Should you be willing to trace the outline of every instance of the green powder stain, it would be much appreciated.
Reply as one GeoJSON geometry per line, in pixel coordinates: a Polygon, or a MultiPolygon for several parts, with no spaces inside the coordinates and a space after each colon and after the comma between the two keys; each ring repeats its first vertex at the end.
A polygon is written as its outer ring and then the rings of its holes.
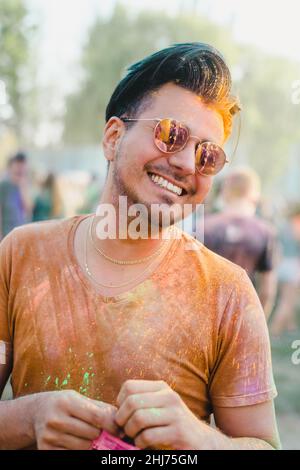
{"type": "Polygon", "coordinates": [[[67,385],[70,378],[70,374],[67,375],[67,376],[63,381],[61,385],[62,386],[63,386],[67,385]]]}
{"type": "Polygon", "coordinates": [[[57,376],[55,379],[55,383],[57,387],[58,386],[59,380],[57,376]]]}
{"type": "Polygon", "coordinates": [[[151,408],[149,411],[154,415],[159,417],[160,415],[161,417],[161,412],[160,410],[155,408],[151,408]]]}
{"type": "Polygon", "coordinates": [[[83,379],[83,383],[86,385],[89,385],[89,374],[87,371],[84,375],[83,379]]]}
{"type": "Polygon", "coordinates": [[[51,376],[48,376],[45,382],[45,385],[47,385],[51,378],[51,376]]]}
{"type": "Polygon", "coordinates": [[[89,369],[90,370],[94,367],[90,366],[89,369]]]}
{"type": "Polygon", "coordinates": [[[62,386],[64,386],[68,384],[68,380],[66,379],[64,379],[61,385],[62,386]]]}
{"type": "Polygon", "coordinates": [[[91,377],[94,377],[95,375],[95,373],[93,373],[92,372],[91,377]]]}

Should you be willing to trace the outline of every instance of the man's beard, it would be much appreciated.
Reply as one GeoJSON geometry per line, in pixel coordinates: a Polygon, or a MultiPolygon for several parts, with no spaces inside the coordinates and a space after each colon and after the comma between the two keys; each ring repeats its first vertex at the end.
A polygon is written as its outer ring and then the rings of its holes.
{"type": "MultiPolygon", "coordinates": [[[[119,162],[125,159],[124,158],[120,148],[118,149],[114,166],[112,178],[114,187],[114,203],[118,206],[119,202],[118,200],[119,196],[127,196],[127,209],[131,206],[135,204],[142,204],[145,208],[145,215],[148,220],[148,225],[150,229],[152,225],[156,229],[166,228],[164,220],[161,211],[158,217],[151,217],[151,206],[159,203],[153,203],[143,200],[138,194],[134,187],[130,186],[126,182],[121,176],[121,172],[119,166],[119,162]]],[[[169,221],[170,220],[169,226],[174,225],[181,216],[175,217],[171,210],[169,221]]],[[[164,201],[158,204],[164,204],[171,208],[173,204],[172,200],[165,195],[164,201]]],[[[136,176],[136,172],[132,171],[134,172],[136,176]]]]}
{"type": "Polygon", "coordinates": [[[127,184],[125,180],[121,176],[121,171],[119,166],[119,162],[124,158],[121,152],[120,147],[116,155],[116,158],[113,170],[113,174],[112,176],[114,188],[113,187],[114,198],[114,202],[118,202],[118,196],[127,196],[128,206],[135,204],[142,204],[146,205],[146,201],[141,201],[137,193],[133,187],[127,184]]]}

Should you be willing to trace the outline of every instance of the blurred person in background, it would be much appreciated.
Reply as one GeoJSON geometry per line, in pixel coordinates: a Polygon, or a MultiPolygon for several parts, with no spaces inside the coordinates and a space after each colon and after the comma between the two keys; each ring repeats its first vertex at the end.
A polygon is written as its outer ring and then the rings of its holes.
{"type": "Polygon", "coordinates": [[[49,173],[41,184],[40,190],[37,195],[34,202],[32,219],[34,223],[35,222],[52,219],[55,218],[59,218],[63,216],[63,206],[61,196],[57,184],[56,177],[53,173],[49,173]]]}
{"type": "Polygon", "coordinates": [[[267,222],[256,216],[256,209],[260,199],[260,181],[258,176],[251,168],[237,168],[224,178],[221,193],[221,199],[223,203],[223,208],[219,213],[206,215],[204,223],[204,243],[208,248],[245,269],[256,288],[267,318],[269,317],[275,302],[277,281],[275,267],[277,255],[277,247],[275,229],[267,222]]]}
{"type": "Polygon", "coordinates": [[[92,173],[84,197],[84,202],[77,212],[80,214],[86,214],[91,213],[96,211],[103,189],[104,183],[101,179],[96,173],[92,173]]]}
{"type": "Polygon", "coordinates": [[[4,178],[0,183],[0,239],[4,238],[7,234],[15,228],[26,223],[31,219],[32,209],[32,201],[29,193],[28,170],[27,156],[24,152],[19,152],[8,160],[7,172],[4,178]]]}
{"type": "Polygon", "coordinates": [[[282,226],[279,232],[279,237],[281,248],[281,259],[278,270],[279,290],[279,297],[277,305],[272,317],[270,330],[273,336],[279,336],[285,331],[293,331],[297,329],[297,305],[299,304],[300,282],[300,202],[292,205],[288,211],[288,216],[286,221],[282,226]]]}

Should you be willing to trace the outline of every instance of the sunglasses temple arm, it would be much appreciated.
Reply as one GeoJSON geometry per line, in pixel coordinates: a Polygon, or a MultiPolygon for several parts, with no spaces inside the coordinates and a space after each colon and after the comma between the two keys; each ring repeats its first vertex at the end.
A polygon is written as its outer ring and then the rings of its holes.
{"type": "MultiPolygon", "coordinates": [[[[239,118],[238,129],[238,134],[236,143],[232,154],[231,161],[232,162],[235,156],[238,146],[240,137],[241,129],[241,117],[239,113],[238,118],[239,118]]],[[[227,160],[226,161],[227,163],[227,160]]]]}

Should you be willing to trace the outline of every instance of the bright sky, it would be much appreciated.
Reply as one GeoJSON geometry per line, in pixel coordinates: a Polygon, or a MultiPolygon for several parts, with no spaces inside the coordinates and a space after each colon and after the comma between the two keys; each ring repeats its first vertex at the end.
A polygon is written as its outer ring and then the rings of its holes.
{"type": "MultiPolygon", "coordinates": [[[[287,55],[300,62],[300,0],[163,0],[123,0],[127,5],[135,9],[146,8],[158,9],[166,11],[176,11],[196,5],[199,10],[207,15],[217,22],[231,24],[236,40],[252,43],[271,53],[287,55]]],[[[84,40],[88,27],[98,14],[108,15],[117,0],[26,0],[33,13],[37,18],[41,28],[41,59],[40,64],[42,75],[50,79],[58,77],[58,70],[63,71],[69,68],[80,55],[80,48],[84,40]]]]}
{"type": "MultiPolygon", "coordinates": [[[[207,15],[216,22],[230,24],[233,30],[234,36],[240,42],[252,43],[273,54],[282,54],[300,62],[300,0],[163,0],[122,0],[127,5],[135,9],[148,8],[175,12],[196,6],[199,11],[207,15]]],[[[78,75],[76,66],[86,35],[89,26],[97,15],[109,15],[117,0],[26,0],[33,15],[40,27],[40,38],[38,46],[39,79],[40,83],[55,89],[53,103],[56,101],[58,110],[61,103],[61,96],[75,86],[78,75]]]]}

